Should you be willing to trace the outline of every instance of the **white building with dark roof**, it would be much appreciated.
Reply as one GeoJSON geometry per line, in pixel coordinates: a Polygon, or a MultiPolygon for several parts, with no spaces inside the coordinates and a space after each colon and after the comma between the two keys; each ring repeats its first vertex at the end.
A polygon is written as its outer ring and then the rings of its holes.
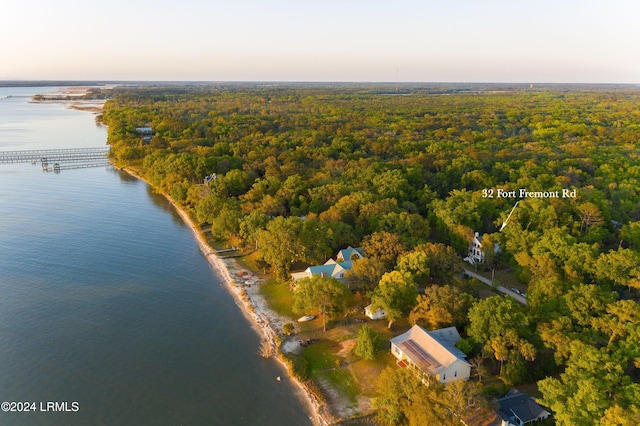
{"type": "Polygon", "coordinates": [[[498,406],[498,411],[502,418],[501,426],[522,426],[534,423],[545,419],[550,416],[550,412],[546,410],[525,393],[513,389],[508,392],[506,396],[497,400],[498,406]]]}
{"type": "Polygon", "coordinates": [[[443,383],[459,380],[467,380],[470,376],[471,365],[466,360],[466,355],[454,345],[461,338],[456,328],[452,327],[431,331],[427,331],[415,324],[409,331],[391,339],[391,352],[397,359],[397,364],[402,367],[410,367],[424,375],[433,376],[437,380],[443,383]]]}

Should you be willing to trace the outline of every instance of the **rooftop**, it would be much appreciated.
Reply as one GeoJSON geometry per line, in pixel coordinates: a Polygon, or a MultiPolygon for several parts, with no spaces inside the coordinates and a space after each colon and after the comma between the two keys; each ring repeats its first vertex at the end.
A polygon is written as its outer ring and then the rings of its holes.
{"type": "Polygon", "coordinates": [[[465,354],[454,345],[461,338],[455,327],[450,327],[432,331],[427,331],[416,325],[405,333],[391,339],[391,342],[400,348],[420,368],[433,374],[443,367],[447,367],[457,360],[467,363],[465,354]]]}
{"type": "Polygon", "coordinates": [[[499,410],[500,413],[507,418],[513,417],[514,415],[524,423],[526,423],[534,421],[540,417],[546,418],[549,414],[549,412],[539,405],[525,393],[512,389],[506,396],[498,400],[499,410]]]}

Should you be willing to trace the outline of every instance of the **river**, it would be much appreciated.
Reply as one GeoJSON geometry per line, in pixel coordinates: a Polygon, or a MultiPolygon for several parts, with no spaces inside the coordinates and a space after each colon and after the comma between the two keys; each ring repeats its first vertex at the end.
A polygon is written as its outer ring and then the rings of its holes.
{"type": "MultiPolygon", "coordinates": [[[[153,192],[147,184],[110,167],[43,172],[38,164],[0,164],[0,401],[29,403],[29,412],[0,412],[1,425],[310,425],[309,410],[279,363],[258,357],[259,338],[197,246],[191,232],[165,198],[153,192]]],[[[64,105],[30,103],[31,96],[54,88],[0,88],[0,151],[105,146],[106,129],[96,125],[92,113],[68,109],[64,105]]]]}

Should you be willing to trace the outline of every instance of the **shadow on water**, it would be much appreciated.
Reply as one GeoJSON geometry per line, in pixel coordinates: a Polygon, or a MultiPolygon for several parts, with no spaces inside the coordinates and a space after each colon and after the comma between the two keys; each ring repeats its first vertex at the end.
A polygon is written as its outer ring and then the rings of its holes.
{"type": "Polygon", "coordinates": [[[137,178],[123,170],[114,168],[113,167],[108,169],[113,173],[118,175],[122,181],[128,184],[144,185],[146,189],[147,194],[156,207],[165,212],[170,213],[174,222],[180,225],[184,225],[184,222],[176,210],[171,204],[163,195],[158,193],[149,185],[145,182],[137,178]]]}
{"type": "MultiPolygon", "coordinates": [[[[29,165],[4,165],[2,170],[21,173],[0,173],[0,401],[79,401],[81,411],[66,413],[0,413],[1,426],[146,424],[161,425],[310,425],[307,407],[281,365],[257,356],[261,338],[246,320],[208,262],[201,255],[193,236],[169,202],[144,182],[111,167],[70,170],[59,174],[45,173],[29,165]]],[[[29,127],[42,130],[31,140],[0,132],[0,140],[10,140],[19,150],[37,143],[37,148],[68,146],[68,128],[79,129],[92,124],[90,115],[38,104],[29,104],[20,111],[0,106],[0,123],[10,126],[20,120],[32,122],[37,112],[43,117],[29,127]],[[73,123],[58,120],[62,115],[78,117],[73,123]]],[[[106,135],[93,127],[77,134],[75,146],[84,146],[93,137],[95,146],[103,145],[106,135]]]]}
{"type": "Polygon", "coordinates": [[[167,199],[164,195],[155,192],[153,188],[144,182],[142,182],[146,187],[148,196],[151,199],[155,206],[159,208],[163,211],[171,214],[173,221],[177,224],[184,226],[184,222],[179,214],[176,210],[167,199]]]}

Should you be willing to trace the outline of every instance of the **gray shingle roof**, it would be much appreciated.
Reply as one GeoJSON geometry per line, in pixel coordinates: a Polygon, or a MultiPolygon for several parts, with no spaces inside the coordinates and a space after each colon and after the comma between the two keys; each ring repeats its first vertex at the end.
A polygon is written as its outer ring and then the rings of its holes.
{"type": "Polygon", "coordinates": [[[525,423],[534,421],[542,414],[546,412],[548,416],[549,412],[539,405],[525,393],[514,393],[498,400],[499,408],[499,412],[508,418],[515,416],[525,423]]]}

